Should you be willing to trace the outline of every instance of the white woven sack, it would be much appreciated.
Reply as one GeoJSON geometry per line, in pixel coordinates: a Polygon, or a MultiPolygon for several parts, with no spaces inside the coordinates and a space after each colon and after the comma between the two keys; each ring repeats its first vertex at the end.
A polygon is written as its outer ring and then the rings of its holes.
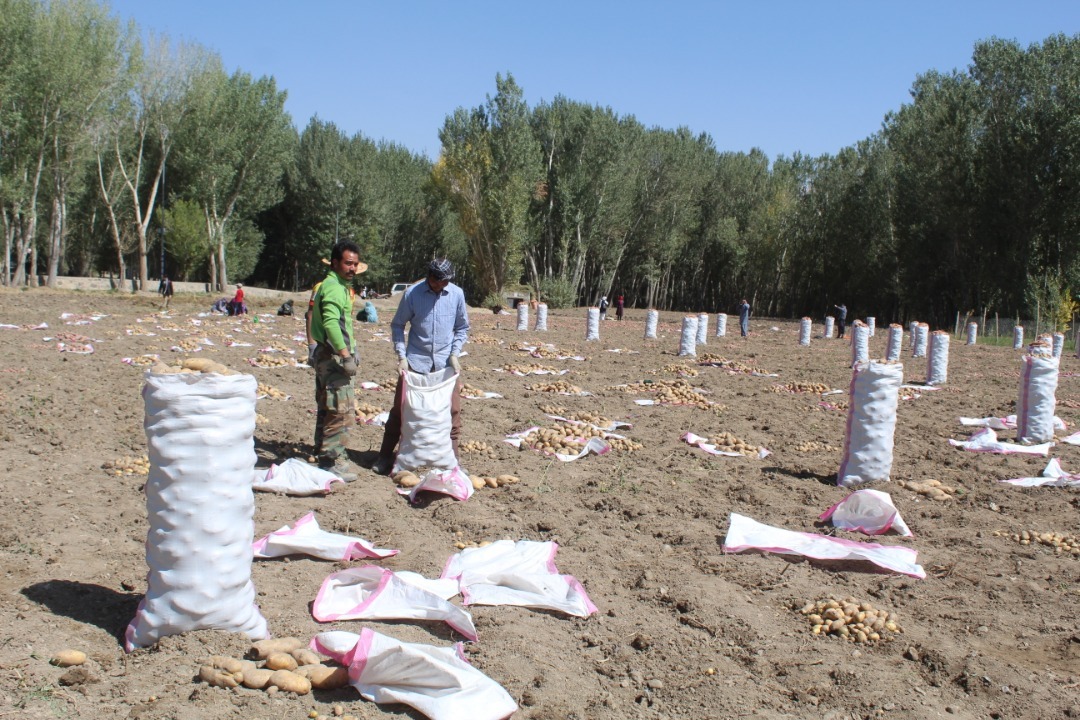
{"type": "Polygon", "coordinates": [[[825,339],[829,339],[832,337],[834,326],[835,320],[833,316],[826,316],[825,321],[825,327],[823,336],[825,339]]]}
{"type": "Polygon", "coordinates": [[[852,352],[852,365],[862,362],[869,362],[869,330],[868,326],[860,321],[856,321],[853,325],[851,334],[852,352]]]}
{"type": "Polygon", "coordinates": [[[432,469],[451,470],[457,466],[450,435],[452,422],[451,405],[458,374],[449,366],[442,370],[426,374],[409,371],[405,373],[401,414],[401,432],[400,447],[392,472],[428,467],[432,469]]]}
{"type": "Polygon", "coordinates": [[[256,460],[254,441],[257,381],[253,375],[187,374],[157,374],[146,372],[143,393],[150,470],[145,489],[149,529],[146,542],[147,592],[125,634],[125,649],[150,646],[163,637],[194,630],[211,629],[243,633],[254,640],[268,637],[267,624],[255,603],[255,589],[251,579],[254,501],[252,481],[256,460]]]}
{"type": "Polygon", "coordinates": [[[700,313],[698,316],[698,320],[696,341],[698,345],[703,345],[707,344],[707,337],[709,324],[708,321],[709,317],[707,313],[700,313]]]}
{"type": "Polygon", "coordinates": [[[886,360],[889,362],[895,362],[899,361],[902,348],[903,330],[902,326],[894,323],[889,326],[887,342],[886,360]]]}
{"type": "Polygon", "coordinates": [[[696,356],[696,345],[698,321],[696,316],[684,316],[682,324],[682,329],[680,343],[679,356],[696,356]]]}
{"type": "Polygon", "coordinates": [[[650,309],[647,313],[645,327],[645,332],[644,337],[647,339],[657,339],[658,311],[654,309],[650,309]]]}
{"type": "Polygon", "coordinates": [[[724,313],[717,314],[716,329],[716,337],[722,337],[726,336],[726,329],[728,316],[724,313]]]}
{"type": "Polygon", "coordinates": [[[801,318],[799,341],[800,346],[809,346],[810,344],[812,329],[812,319],[808,317],[801,318]]]}
{"type": "Polygon", "coordinates": [[[854,368],[850,389],[849,407],[843,457],[838,474],[838,486],[849,487],[875,481],[886,481],[890,479],[899,388],[903,382],[903,366],[898,363],[858,363],[854,368]]]}
{"type": "Polygon", "coordinates": [[[528,330],[528,304],[525,302],[519,302],[517,309],[517,331],[521,331],[523,332],[528,330]]]}
{"type": "Polygon", "coordinates": [[[869,329],[869,336],[874,337],[876,333],[876,317],[867,317],[866,322],[869,329]]]}
{"type": "Polygon", "coordinates": [[[1052,356],[1056,358],[1060,358],[1062,354],[1063,350],[1065,337],[1063,333],[1054,333],[1052,343],[1052,356]]]}
{"type": "Polygon", "coordinates": [[[928,345],[929,326],[925,323],[918,323],[915,328],[914,334],[913,357],[918,358],[926,357],[928,345]]]}
{"type": "Polygon", "coordinates": [[[929,353],[927,367],[927,385],[941,385],[947,383],[947,373],[948,369],[950,336],[948,332],[938,330],[930,334],[929,353]]]}
{"type": "Polygon", "coordinates": [[[600,341],[600,336],[599,328],[600,324],[600,312],[598,307],[589,307],[587,311],[586,341],[600,341]]]}
{"type": "Polygon", "coordinates": [[[909,330],[909,347],[913,352],[917,341],[918,332],[917,331],[919,325],[919,321],[912,321],[909,325],[908,332],[909,330]]]}
{"type": "Polygon", "coordinates": [[[975,346],[978,332],[978,325],[974,321],[967,324],[966,335],[966,344],[975,346]]]}
{"type": "Polygon", "coordinates": [[[1025,354],[1022,359],[1022,363],[1017,411],[1017,438],[1019,442],[1027,444],[1037,444],[1052,441],[1054,436],[1054,416],[1056,408],[1056,389],[1058,381],[1059,363],[1058,358],[1025,354]]]}
{"type": "Polygon", "coordinates": [[[1021,326],[1015,326],[1014,328],[1013,349],[1022,349],[1024,344],[1024,328],[1021,326]]]}
{"type": "Polygon", "coordinates": [[[548,331],[547,321],[548,306],[544,303],[539,303],[537,307],[536,319],[535,320],[534,331],[543,332],[548,331]]]}

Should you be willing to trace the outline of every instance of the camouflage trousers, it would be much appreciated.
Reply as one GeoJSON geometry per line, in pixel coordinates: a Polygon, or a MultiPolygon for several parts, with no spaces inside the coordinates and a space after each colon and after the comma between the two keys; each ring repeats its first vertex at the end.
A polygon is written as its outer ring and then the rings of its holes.
{"type": "Polygon", "coordinates": [[[325,346],[320,346],[316,353],[315,363],[317,412],[314,442],[316,455],[332,462],[338,458],[346,458],[345,441],[347,432],[355,423],[355,397],[351,379],[344,371],[337,356],[333,355],[325,346]]]}

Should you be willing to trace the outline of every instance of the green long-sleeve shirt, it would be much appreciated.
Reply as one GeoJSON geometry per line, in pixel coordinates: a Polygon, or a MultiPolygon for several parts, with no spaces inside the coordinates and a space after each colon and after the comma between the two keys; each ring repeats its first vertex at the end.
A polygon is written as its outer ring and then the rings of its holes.
{"type": "Polygon", "coordinates": [[[311,328],[312,337],[316,342],[329,344],[336,354],[347,348],[351,353],[355,353],[355,340],[351,334],[352,316],[352,294],[349,288],[333,270],[321,284],[317,293],[312,311],[311,328]]]}

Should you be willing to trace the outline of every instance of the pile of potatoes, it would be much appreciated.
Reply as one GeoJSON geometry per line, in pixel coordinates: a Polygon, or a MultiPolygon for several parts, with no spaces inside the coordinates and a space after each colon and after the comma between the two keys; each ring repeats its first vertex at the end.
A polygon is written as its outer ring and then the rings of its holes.
{"type": "Polygon", "coordinates": [[[840,449],[829,444],[816,441],[805,441],[793,446],[793,449],[798,452],[804,453],[827,452],[836,451],[840,449]]]}
{"type": "Polygon", "coordinates": [[[726,452],[737,452],[745,456],[752,457],[756,457],[758,453],[759,448],[750,444],[728,432],[722,432],[717,435],[709,439],[709,443],[713,445],[719,450],[726,452]]]}
{"type": "Polygon", "coordinates": [[[825,412],[832,411],[847,411],[849,408],[849,402],[847,401],[835,400],[828,403],[814,405],[812,410],[825,412]]]}
{"type": "Polygon", "coordinates": [[[533,363],[525,365],[507,364],[502,365],[502,370],[506,372],[525,374],[538,373],[553,373],[558,371],[554,367],[533,363]]]}
{"type": "Polygon", "coordinates": [[[260,367],[266,368],[279,367],[289,367],[295,364],[291,358],[262,353],[254,360],[254,364],[260,367]]]}
{"type": "Polygon", "coordinates": [[[900,487],[913,491],[920,495],[924,496],[936,501],[946,501],[954,499],[956,488],[944,485],[940,481],[933,479],[929,479],[921,482],[915,481],[899,481],[900,487]]]}
{"type": "Polygon", "coordinates": [[[106,461],[102,466],[108,473],[116,476],[147,475],[150,468],[150,463],[148,457],[144,455],[139,457],[131,456],[124,456],[110,461],[106,461]]]}
{"type": "Polygon", "coordinates": [[[459,445],[459,450],[464,453],[477,454],[483,455],[494,460],[497,456],[495,449],[486,443],[481,441],[467,441],[459,445]]]}
{"type": "Polygon", "coordinates": [[[396,392],[396,388],[398,380],[396,376],[383,381],[379,385],[379,389],[391,392],[396,392]]]}
{"type": "Polygon", "coordinates": [[[454,534],[457,539],[453,544],[454,548],[461,550],[469,548],[474,548],[485,547],[493,543],[489,540],[477,541],[466,541],[461,539],[463,536],[463,532],[457,530],[454,534]]]}
{"type": "Polygon", "coordinates": [[[186,358],[178,365],[169,365],[159,362],[152,367],[151,371],[158,374],[213,373],[225,375],[235,375],[239,373],[209,358],[186,358]]]}
{"type": "Polygon", "coordinates": [[[279,342],[271,342],[263,348],[265,352],[281,353],[292,354],[294,351],[290,348],[279,342]]]}
{"type": "Polygon", "coordinates": [[[601,428],[610,428],[613,422],[611,419],[589,412],[576,412],[561,416],[568,418],[567,419],[591,424],[601,428]]]}
{"type": "Polygon", "coordinates": [[[463,383],[459,394],[463,397],[468,398],[483,398],[485,391],[474,387],[466,383],[463,383]]]}
{"type": "Polygon", "coordinates": [[[652,373],[654,374],[667,373],[683,376],[689,376],[693,377],[699,375],[699,371],[695,368],[684,364],[674,363],[662,367],[652,373]]]}
{"type": "Polygon", "coordinates": [[[178,341],[176,344],[182,350],[188,352],[194,352],[199,351],[202,347],[202,343],[196,339],[189,336],[178,341]]]}
{"type": "Polygon", "coordinates": [[[516,476],[504,474],[495,477],[485,476],[472,476],[470,479],[472,483],[474,490],[479,490],[485,487],[496,488],[518,483],[521,479],[516,476]]]}
{"type": "Polygon", "coordinates": [[[358,401],[354,401],[356,418],[357,422],[363,423],[371,420],[384,411],[383,409],[366,403],[362,403],[358,401]]]}
{"type": "Polygon", "coordinates": [[[551,427],[539,428],[525,438],[521,448],[527,447],[548,454],[575,454],[580,452],[589,438],[594,437],[602,437],[603,433],[597,429],[586,426],[574,426],[562,423],[558,423],[551,427]]]}
{"type": "Polygon", "coordinates": [[[829,386],[821,383],[813,383],[796,381],[772,386],[771,392],[778,393],[811,393],[822,394],[830,391],[829,386]]]}
{"type": "Polygon", "coordinates": [[[848,641],[862,644],[892,641],[898,633],[903,633],[896,614],[876,609],[869,603],[859,603],[850,597],[840,601],[833,599],[821,600],[803,605],[798,611],[807,617],[814,635],[823,635],[843,638],[848,641]]]}
{"type": "Polygon", "coordinates": [[[1030,531],[1025,530],[1018,533],[1011,533],[995,531],[993,536],[1007,536],[1022,545],[1040,544],[1054,549],[1055,555],[1070,555],[1074,557],[1080,557],[1080,536],[1058,533],[1030,531]]]}
{"type": "Polygon", "coordinates": [[[634,452],[643,449],[643,445],[628,438],[623,438],[607,437],[607,441],[611,449],[617,451],[634,452]]]}
{"type": "Polygon", "coordinates": [[[286,400],[290,397],[282,391],[269,385],[263,383],[259,383],[257,389],[257,395],[260,397],[265,396],[271,399],[280,400],[286,400]]]}
{"type": "Polygon", "coordinates": [[[484,345],[497,345],[501,342],[493,337],[480,333],[474,334],[476,335],[470,334],[469,339],[469,344],[484,345]]]}
{"type": "Polygon", "coordinates": [[[548,383],[542,383],[530,385],[525,389],[539,392],[558,393],[572,395],[580,395],[584,392],[581,388],[566,381],[559,380],[548,383]]]}
{"type": "Polygon", "coordinates": [[[704,353],[698,356],[698,360],[699,364],[705,364],[716,365],[728,370],[740,373],[749,374],[755,373],[765,375],[771,374],[768,371],[760,367],[747,365],[738,361],[729,360],[722,356],[710,353],[704,353]]]}
{"type": "Polygon", "coordinates": [[[157,364],[162,364],[159,358],[153,355],[141,355],[131,359],[131,364],[137,366],[142,366],[146,367],[153,366],[157,364]]]}
{"type": "Polygon", "coordinates": [[[124,330],[127,336],[154,336],[157,334],[138,326],[126,326],[124,330]]]}
{"type": "Polygon", "coordinates": [[[348,684],[347,668],[325,664],[320,656],[304,647],[305,643],[298,638],[288,637],[255,642],[248,654],[248,659],[243,660],[224,656],[212,656],[199,668],[198,679],[214,687],[235,688],[241,686],[251,689],[264,690],[272,694],[280,691],[303,695],[310,693],[312,689],[327,690],[340,689],[348,684]]]}
{"type": "Polygon", "coordinates": [[[656,400],[661,403],[668,404],[690,405],[702,409],[709,409],[712,404],[706,398],[687,383],[683,382],[679,384],[666,385],[660,388],[656,395],[656,400]]]}

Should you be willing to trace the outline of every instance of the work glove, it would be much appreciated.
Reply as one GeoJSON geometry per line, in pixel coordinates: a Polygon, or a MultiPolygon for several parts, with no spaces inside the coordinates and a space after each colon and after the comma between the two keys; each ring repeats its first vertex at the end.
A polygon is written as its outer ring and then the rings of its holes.
{"type": "Polygon", "coordinates": [[[410,369],[408,361],[406,357],[401,357],[398,364],[399,372],[404,373],[409,371],[410,369]]]}
{"type": "Polygon", "coordinates": [[[461,373],[461,365],[460,361],[459,356],[455,355],[451,355],[449,358],[448,365],[457,373],[461,373]]]}
{"type": "Polygon", "coordinates": [[[351,378],[356,376],[358,370],[356,360],[351,354],[350,356],[344,357],[341,361],[341,366],[344,372],[351,378]]]}
{"type": "Polygon", "coordinates": [[[318,343],[310,343],[308,346],[307,364],[314,368],[316,361],[315,359],[318,348],[318,343]]]}

